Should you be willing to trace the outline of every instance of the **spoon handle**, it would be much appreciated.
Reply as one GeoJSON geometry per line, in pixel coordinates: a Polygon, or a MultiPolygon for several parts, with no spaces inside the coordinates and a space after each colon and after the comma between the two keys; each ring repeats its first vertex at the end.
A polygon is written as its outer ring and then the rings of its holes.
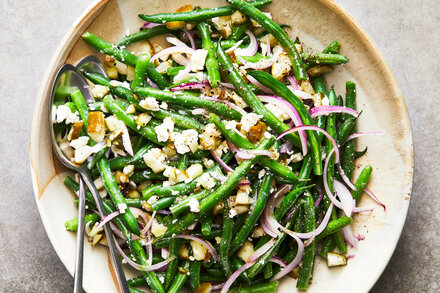
{"type": "Polygon", "coordinates": [[[83,265],[84,243],[84,224],[85,218],[84,220],[85,212],[85,195],[84,182],[80,177],[79,184],[79,207],[78,220],[77,241],[76,260],[75,264],[74,279],[74,293],[79,293],[83,292],[82,286],[83,280],[83,265]]]}
{"type": "MultiPolygon", "coordinates": [[[[115,242],[109,223],[104,224],[104,229],[107,240],[112,262],[120,288],[121,293],[129,293],[129,289],[127,284],[126,279],[120,260],[119,256],[116,249],[115,242]]],[[[102,219],[107,215],[104,210],[101,198],[90,174],[88,171],[83,169],[81,172],[82,177],[92,194],[99,212],[102,219]]]]}

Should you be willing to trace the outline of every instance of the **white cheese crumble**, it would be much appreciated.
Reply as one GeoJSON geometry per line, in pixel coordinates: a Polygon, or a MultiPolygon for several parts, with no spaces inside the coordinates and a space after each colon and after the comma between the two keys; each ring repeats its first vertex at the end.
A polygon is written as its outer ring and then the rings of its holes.
{"type": "Polygon", "coordinates": [[[99,85],[95,85],[92,90],[92,96],[95,98],[101,99],[106,95],[109,93],[109,88],[107,86],[99,85]]]}
{"type": "Polygon", "coordinates": [[[199,49],[195,51],[190,60],[191,64],[191,69],[193,72],[202,71],[204,71],[203,70],[205,66],[205,62],[208,52],[207,50],[203,49],[199,49]]]}
{"type": "Polygon", "coordinates": [[[157,173],[161,172],[165,170],[166,165],[164,162],[166,158],[165,153],[164,155],[160,148],[152,148],[145,154],[143,158],[145,163],[149,167],[156,173],[157,173]]]}
{"type": "Polygon", "coordinates": [[[164,142],[168,141],[170,137],[170,133],[173,132],[174,128],[174,124],[173,120],[169,117],[168,117],[164,119],[162,124],[155,127],[155,131],[159,142],[164,142]]]}
{"type": "Polygon", "coordinates": [[[147,110],[154,111],[158,111],[160,110],[160,106],[158,101],[153,97],[149,97],[140,101],[139,105],[143,108],[147,110]]]}
{"type": "Polygon", "coordinates": [[[237,216],[237,211],[234,209],[230,209],[229,212],[229,218],[235,218],[233,217],[237,216]]]}
{"type": "Polygon", "coordinates": [[[196,198],[192,198],[188,203],[189,207],[190,207],[190,211],[196,213],[200,212],[200,207],[199,202],[196,198]]]}
{"type": "Polygon", "coordinates": [[[176,133],[175,131],[173,135],[174,137],[174,144],[176,148],[177,153],[182,154],[184,154],[190,151],[194,153],[195,152],[196,152],[199,146],[198,143],[198,133],[196,130],[192,129],[187,129],[189,130],[185,130],[181,133],[176,133]]]}
{"type": "Polygon", "coordinates": [[[248,113],[244,115],[243,115],[241,119],[241,130],[248,132],[252,126],[256,125],[257,123],[257,122],[264,116],[253,113],[248,113]]]}
{"type": "Polygon", "coordinates": [[[133,175],[134,171],[134,165],[128,165],[123,168],[123,173],[129,177],[132,175],[133,175]]]}
{"type": "MultiPolygon", "coordinates": [[[[55,121],[58,123],[65,121],[66,124],[74,123],[79,121],[79,117],[77,112],[73,113],[71,112],[70,108],[64,105],[60,105],[56,108],[56,112],[55,117],[56,117],[55,121]]],[[[51,109],[54,110],[54,108],[51,109]]]]}
{"type": "Polygon", "coordinates": [[[121,214],[125,213],[125,212],[127,208],[127,204],[125,203],[121,203],[117,204],[117,207],[119,211],[121,214]]]}
{"type": "Polygon", "coordinates": [[[198,176],[197,182],[206,189],[210,189],[214,187],[216,183],[215,182],[214,178],[208,173],[203,173],[199,178],[198,176]]]}

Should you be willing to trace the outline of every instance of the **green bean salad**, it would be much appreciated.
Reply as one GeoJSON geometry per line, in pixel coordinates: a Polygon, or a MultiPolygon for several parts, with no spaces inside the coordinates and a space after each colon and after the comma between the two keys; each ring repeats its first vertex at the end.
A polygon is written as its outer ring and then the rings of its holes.
{"type": "MultiPolygon", "coordinates": [[[[128,281],[131,293],[147,287],[154,293],[177,292],[185,288],[191,292],[275,292],[281,278],[295,278],[298,290],[306,290],[312,281],[315,257],[325,258],[329,267],[347,265],[347,245],[354,247],[363,236],[354,234],[350,227],[355,213],[368,212],[373,209],[356,206],[362,194],[366,193],[382,205],[373,193],[366,188],[372,172],[372,166],[365,166],[353,184],[354,160],[367,152],[356,150],[356,137],[379,133],[357,133],[356,84],[347,80],[345,98],[338,96],[333,86],[327,87],[324,75],[350,60],[339,52],[341,43],[333,41],[321,52],[305,52],[301,40],[290,38],[286,32],[290,26],[275,23],[276,15],[260,11],[272,0],[226,0],[228,6],[206,9],[185,5],[173,13],[138,16],[146,22],[141,29],[112,44],[89,32],[83,34],[82,39],[95,49],[105,66],[105,74],[81,71],[89,83],[94,102],[87,105],[79,89],[70,92],[70,101],[54,108],[56,122],[66,128],[73,162],[87,165],[93,175],[107,214],[102,220],[96,212],[96,205],[90,192],[86,196],[86,231],[92,245],[107,243],[102,226],[109,221],[123,262],[137,270],[140,275],[128,281]],[[162,35],[169,45],[165,48],[150,38],[162,35]],[[142,47],[135,52],[130,49],[133,42],[142,47]]],[[[76,193],[79,188],[77,181],[69,175],[64,184],[76,193]]],[[[67,230],[76,231],[79,222],[77,218],[64,223],[67,230]]]]}

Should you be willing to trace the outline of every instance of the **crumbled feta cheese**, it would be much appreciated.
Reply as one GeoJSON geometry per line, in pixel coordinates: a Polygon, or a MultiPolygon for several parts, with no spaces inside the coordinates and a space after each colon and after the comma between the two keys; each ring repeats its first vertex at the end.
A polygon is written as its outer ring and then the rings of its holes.
{"type": "Polygon", "coordinates": [[[64,105],[59,105],[56,109],[56,117],[55,121],[58,123],[65,121],[66,124],[74,123],[79,121],[79,117],[77,112],[73,113],[71,112],[70,108],[64,105]]]}
{"type": "Polygon", "coordinates": [[[109,90],[110,89],[106,86],[100,85],[95,85],[92,89],[92,96],[95,98],[101,99],[106,95],[108,94],[109,90]]]}
{"type": "Polygon", "coordinates": [[[232,120],[223,120],[224,125],[227,130],[232,130],[236,131],[237,130],[236,127],[238,123],[236,122],[238,121],[232,120]]]}
{"type": "Polygon", "coordinates": [[[268,110],[273,113],[276,117],[282,121],[288,120],[290,118],[288,114],[281,108],[277,105],[270,103],[268,103],[265,105],[268,110]]]}
{"type": "Polygon", "coordinates": [[[111,80],[109,83],[110,86],[115,87],[123,87],[125,88],[130,89],[130,84],[127,82],[126,81],[122,82],[115,80],[111,80]]]}
{"type": "Polygon", "coordinates": [[[123,173],[129,177],[134,173],[134,165],[128,165],[123,168],[123,173]]]}
{"type": "Polygon", "coordinates": [[[162,124],[155,127],[155,131],[159,142],[166,142],[170,138],[170,134],[174,129],[174,124],[173,120],[169,117],[168,117],[164,119],[162,124]]]}
{"type": "Polygon", "coordinates": [[[156,173],[157,173],[161,172],[165,170],[166,165],[164,162],[166,158],[166,157],[159,148],[152,148],[145,154],[143,158],[145,163],[149,167],[156,173]]]}
{"type": "Polygon", "coordinates": [[[221,133],[216,127],[213,123],[208,123],[204,128],[201,135],[201,139],[200,142],[202,147],[207,150],[211,150],[215,148],[220,144],[221,140],[220,141],[221,133]]]}
{"type": "Polygon", "coordinates": [[[156,202],[159,198],[158,196],[151,196],[147,201],[147,203],[151,205],[152,204],[156,202]]]}
{"type": "Polygon", "coordinates": [[[258,121],[264,116],[253,113],[248,113],[244,115],[243,115],[241,119],[241,130],[248,132],[252,126],[256,125],[258,122],[258,121]]]}
{"type": "Polygon", "coordinates": [[[160,108],[166,110],[168,109],[168,104],[166,102],[162,102],[160,105],[160,108]]]}
{"type": "Polygon", "coordinates": [[[322,97],[321,104],[327,106],[329,105],[329,100],[327,96],[323,96],[325,97],[323,99],[322,97]]]}
{"type": "Polygon", "coordinates": [[[190,60],[191,64],[191,69],[193,72],[202,71],[204,71],[203,70],[205,66],[205,62],[208,52],[207,50],[203,49],[199,49],[195,51],[190,60]]]}
{"type": "Polygon", "coordinates": [[[274,62],[272,66],[271,73],[277,80],[281,80],[281,79],[289,74],[292,69],[291,61],[286,53],[283,53],[279,55],[278,59],[274,62]]]}
{"type": "Polygon", "coordinates": [[[189,208],[190,206],[190,211],[196,213],[200,212],[200,208],[199,201],[195,198],[191,198],[189,202],[188,201],[189,208]]]}
{"type": "Polygon", "coordinates": [[[82,147],[86,146],[89,140],[89,137],[87,136],[82,136],[78,138],[73,140],[70,142],[70,146],[74,148],[74,149],[78,149],[82,147]]]}
{"type": "Polygon", "coordinates": [[[216,184],[214,178],[208,173],[203,173],[197,180],[198,184],[202,185],[205,189],[209,189],[213,188],[216,184]]]}
{"type": "Polygon", "coordinates": [[[243,98],[234,91],[230,91],[232,92],[228,93],[228,99],[232,100],[235,104],[241,108],[246,108],[248,106],[246,102],[245,102],[243,98]]]}
{"type": "Polygon", "coordinates": [[[149,97],[140,101],[139,105],[143,108],[147,110],[154,111],[158,111],[160,110],[160,106],[158,101],[153,97],[149,97]]]}
{"type": "Polygon", "coordinates": [[[237,211],[233,208],[234,209],[230,209],[229,212],[229,218],[235,218],[233,217],[237,216],[237,211]]]}
{"type": "Polygon", "coordinates": [[[121,214],[125,213],[125,211],[127,208],[127,204],[125,203],[121,203],[117,204],[117,207],[119,211],[121,214]]]}
{"type": "Polygon", "coordinates": [[[166,74],[167,73],[167,69],[171,67],[172,67],[172,66],[171,62],[167,61],[160,63],[156,68],[157,71],[162,74],[166,74]]]}
{"type": "Polygon", "coordinates": [[[190,112],[194,115],[205,115],[209,113],[208,111],[202,108],[198,108],[194,109],[190,112]]]}
{"type": "Polygon", "coordinates": [[[198,147],[198,133],[196,130],[192,129],[188,129],[186,130],[185,130],[181,133],[174,133],[174,144],[176,148],[177,153],[182,154],[184,154],[190,151],[193,152],[193,153],[197,151],[198,147]]]}

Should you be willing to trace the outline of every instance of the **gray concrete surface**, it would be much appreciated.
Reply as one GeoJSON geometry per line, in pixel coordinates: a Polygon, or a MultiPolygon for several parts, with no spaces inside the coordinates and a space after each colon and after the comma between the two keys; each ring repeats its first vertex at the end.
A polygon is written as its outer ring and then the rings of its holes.
{"type": "MultiPolygon", "coordinates": [[[[56,255],[46,235],[34,202],[29,168],[28,141],[33,105],[39,85],[46,67],[60,40],[71,24],[89,4],[90,0],[54,1],[45,0],[35,1],[0,0],[0,130],[2,141],[0,148],[1,161],[0,168],[0,292],[68,292],[72,290],[72,279],[56,255]]],[[[414,133],[415,147],[415,176],[413,196],[406,225],[394,256],[372,292],[440,292],[440,243],[438,239],[440,228],[440,200],[437,194],[440,187],[435,163],[440,161],[438,129],[440,125],[439,107],[440,61],[440,35],[437,26],[440,22],[440,2],[424,0],[363,1],[349,0],[336,0],[357,19],[376,42],[387,59],[399,82],[407,103],[414,133]]]]}

